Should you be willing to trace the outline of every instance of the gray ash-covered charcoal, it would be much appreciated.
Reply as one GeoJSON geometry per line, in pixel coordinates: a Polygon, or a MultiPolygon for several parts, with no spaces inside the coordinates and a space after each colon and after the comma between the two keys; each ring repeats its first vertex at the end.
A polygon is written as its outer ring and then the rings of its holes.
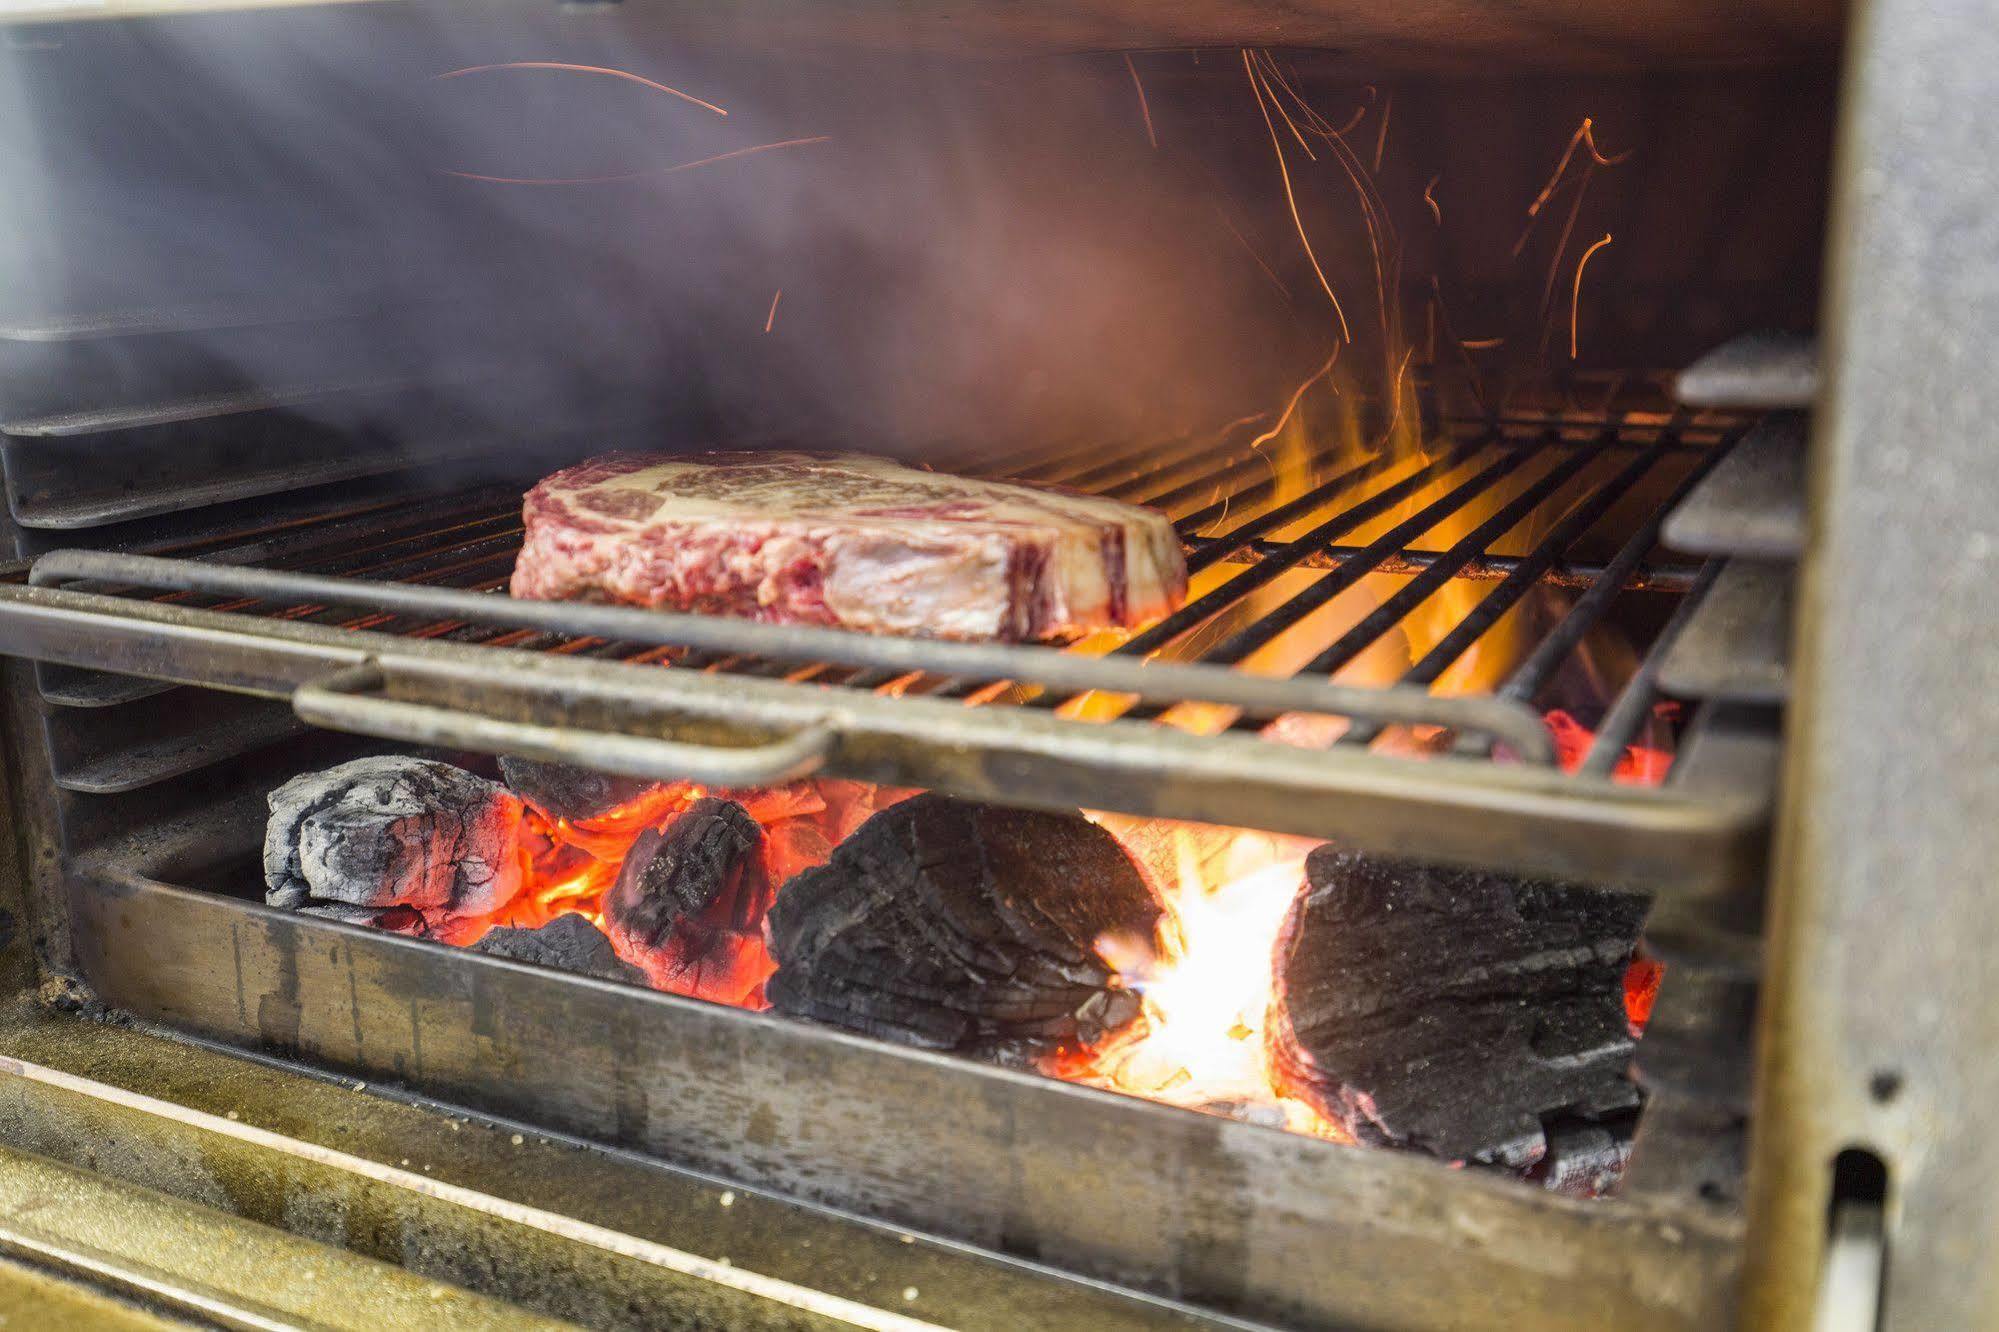
{"type": "Polygon", "coordinates": [[[526,874],[522,801],[502,786],[446,764],[403,756],[377,756],[296,777],[271,793],[263,857],[268,903],[363,923],[400,925],[399,931],[448,938],[467,922],[486,918],[504,907],[520,892],[526,874]],[[411,929],[406,915],[382,916],[393,907],[418,913],[423,929],[411,929]]]}
{"type": "Polygon", "coordinates": [[[1640,895],[1377,858],[1328,846],[1314,851],[1276,949],[1277,995],[1269,1028],[1273,1066],[1281,1086],[1368,1142],[1420,1149],[1442,1157],[1522,1168],[1545,1155],[1551,1128],[1628,1120],[1640,1097],[1626,1075],[1633,1047],[1624,1005],[1623,978],[1648,906],[1640,895]]]}
{"type": "Polygon", "coordinates": [[[1635,1116],[1606,1124],[1568,1123],[1549,1131],[1547,1153],[1533,1168],[1528,1176],[1548,1190],[1576,1197],[1600,1197],[1614,1190],[1622,1179],[1632,1155],[1635,1133],[1635,1116]]]}
{"type": "MultiPolygon", "coordinates": [[[[359,907],[344,903],[308,903],[293,908],[301,913],[348,924],[368,927],[385,932],[415,937],[435,937],[421,913],[409,907],[397,906],[382,908],[359,907]]],[[[456,942],[456,937],[446,937],[446,942],[456,942]]],[[[290,906],[289,901],[270,904],[290,906]]]]}
{"type": "Polygon", "coordinates": [[[637,962],[659,988],[723,1002],[743,1003],[761,986],[770,970],[761,927],[776,891],[768,869],[764,830],[740,803],[706,796],[696,801],[664,828],[644,832],[626,854],[615,884],[604,896],[603,912],[606,928],[622,955],[637,962]]]}
{"type": "Polygon", "coordinates": [[[502,927],[492,929],[472,947],[474,951],[529,964],[643,986],[646,982],[643,972],[620,959],[607,936],[582,915],[571,912],[561,915],[537,929],[502,927]]]}
{"type": "Polygon", "coordinates": [[[1146,880],[1114,837],[1079,815],[1036,812],[982,805],[933,794],[914,797],[872,817],[838,847],[827,864],[801,873],[784,886],[771,913],[768,932],[778,969],[766,989],[774,1008],[901,1042],[941,1049],[1004,1051],[1011,1060],[1073,1040],[1092,1040],[1138,1016],[1136,997],[1118,988],[1093,949],[1098,938],[1114,934],[1150,943],[1162,910],[1146,880]]]}
{"type": "Polygon", "coordinates": [[[599,817],[632,801],[660,785],[647,780],[604,773],[570,765],[504,756],[499,759],[499,768],[505,784],[547,817],[574,822],[599,817]]]}

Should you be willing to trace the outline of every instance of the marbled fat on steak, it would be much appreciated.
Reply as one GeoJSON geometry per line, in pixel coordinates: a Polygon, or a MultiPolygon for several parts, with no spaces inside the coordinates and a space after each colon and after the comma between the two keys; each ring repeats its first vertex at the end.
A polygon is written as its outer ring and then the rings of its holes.
{"type": "Polygon", "coordinates": [[[863,455],[735,452],[698,455],[619,454],[600,457],[551,475],[529,491],[524,504],[525,542],[510,587],[521,598],[595,600],[886,633],[969,640],[1029,640],[1139,624],[1175,608],[1186,598],[1187,574],[1181,547],[1168,520],[1158,511],[1079,493],[942,475],[863,455]]]}

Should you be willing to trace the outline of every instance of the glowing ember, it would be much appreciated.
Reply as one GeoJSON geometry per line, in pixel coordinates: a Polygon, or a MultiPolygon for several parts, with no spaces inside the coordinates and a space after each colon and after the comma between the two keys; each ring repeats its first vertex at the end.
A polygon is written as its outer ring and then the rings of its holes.
{"type": "MultiPolygon", "coordinates": [[[[547,819],[530,809],[534,825],[527,889],[487,926],[539,927],[566,913],[576,913],[604,928],[603,902],[635,842],[648,831],[667,828],[701,798],[714,793],[738,801],[763,829],[765,864],[777,884],[829,858],[833,847],[874,813],[910,793],[831,778],[767,788],[715,792],[691,783],[661,784],[606,812],[585,819],[547,819]]],[[[745,947],[740,940],[755,938],[759,921],[726,922],[741,939],[724,938],[723,921],[699,921],[706,950],[692,960],[673,951],[657,956],[625,956],[625,960],[646,971],[655,988],[747,1007],[764,1008],[760,985],[771,965],[761,946],[745,947]]],[[[477,942],[477,933],[462,942],[477,942]]]]}
{"type": "Polygon", "coordinates": [[[1634,1037],[1641,1035],[1650,1018],[1665,969],[1661,962],[1641,956],[1633,959],[1624,976],[1624,998],[1626,1015],[1634,1037]]]}
{"type": "MultiPolygon", "coordinates": [[[[1663,781],[1672,764],[1673,755],[1670,749],[1641,744],[1628,745],[1611,774],[1615,782],[1642,785],[1657,785],[1663,781]]],[[[1573,773],[1582,765],[1595,742],[1595,733],[1564,710],[1549,712],[1544,719],[1555,742],[1558,761],[1564,771],[1573,773]]],[[[1662,733],[1670,719],[1671,704],[1660,704],[1655,710],[1654,719],[1662,733]]]]}

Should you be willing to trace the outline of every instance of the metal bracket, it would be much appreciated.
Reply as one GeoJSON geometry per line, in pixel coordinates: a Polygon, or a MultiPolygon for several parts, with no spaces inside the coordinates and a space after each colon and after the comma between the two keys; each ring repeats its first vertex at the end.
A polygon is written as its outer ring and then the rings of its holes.
{"type": "Polygon", "coordinates": [[[802,778],[819,770],[837,740],[833,729],[817,724],[763,745],[719,746],[510,721],[455,709],[393,699],[384,693],[388,681],[379,662],[372,658],[299,686],[290,700],[295,713],[307,723],[352,733],[491,754],[506,754],[656,780],[684,780],[724,787],[777,784],[802,778]]]}

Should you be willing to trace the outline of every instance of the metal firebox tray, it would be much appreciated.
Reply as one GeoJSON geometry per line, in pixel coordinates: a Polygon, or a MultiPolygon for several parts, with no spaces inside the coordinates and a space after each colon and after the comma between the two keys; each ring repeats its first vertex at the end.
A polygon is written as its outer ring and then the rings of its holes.
{"type": "Polygon", "coordinates": [[[1482,1326],[1531,1316],[1549,1328],[1683,1329],[1721,1326],[1732,1302],[1742,1236],[1739,1208],[1665,1178],[1632,1178],[1622,1196],[1590,1203],[1412,1154],[1365,1150],[756,1013],[553,971],[278,910],[216,892],[252,879],[262,801],[249,793],[166,827],[149,828],[79,859],[67,876],[78,963],[97,996],[116,1009],[185,1033],[547,1130],[639,1152],[686,1169],[1217,1312],[1292,1326],[1482,1326]]]}

